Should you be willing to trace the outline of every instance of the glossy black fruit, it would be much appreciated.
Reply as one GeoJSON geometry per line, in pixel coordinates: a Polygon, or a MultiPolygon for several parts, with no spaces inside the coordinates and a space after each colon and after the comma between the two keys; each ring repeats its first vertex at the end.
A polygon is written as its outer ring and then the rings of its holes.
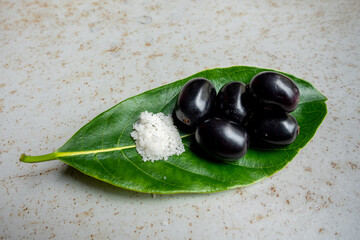
{"type": "Polygon", "coordinates": [[[290,144],[294,142],[299,132],[299,127],[296,119],[292,116],[284,112],[265,111],[261,113],[257,113],[251,121],[249,129],[251,133],[251,137],[252,143],[262,144],[264,143],[268,144],[281,145],[286,145],[290,144]]]}
{"type": "Polygon", "coordinates": [[[236,122],[242,124],[246,119],[248,115],[248,111],[244,103],[246,95],[246,84],[239,82],[229,82],[222,87],[219,92],[217,96],[217,110],[218,114],[236,122]]]}
{"type": "Polygon", "coordinates": [[[196,129],[195,136],[197,142],[204,151],[208,153],[212,157],[218,159],[230,161],[234,161],[241,158],[246,154],[249,144],[249,137],[245,129],[238,124],[229,120],[221,118],[212,118],[207,120],[196,129]]]}
{"type": "Polygon", "coordinates": [[[295,110],[298,104],[300,94],[299,90],[297,86],[291,79],[284,75],[274,72],[262,72],[253,77],[249,85],[250,90],[254,98],[263,106],[268,109],[278,107],[287,112],[291,112],[295,110]]]}
{"type": "Polygon", "coordinates": [[[195,129],[197,125],[201,123],[205,120],[213,115],[215,109],[216,95],[216,90],[213,84],[208,80],[204,78],[195,78],[186,83],[181,90],[178,97],[177,102],[175,109],[175,115],[178,121],[185,126],[190,129],[195,129]]]}

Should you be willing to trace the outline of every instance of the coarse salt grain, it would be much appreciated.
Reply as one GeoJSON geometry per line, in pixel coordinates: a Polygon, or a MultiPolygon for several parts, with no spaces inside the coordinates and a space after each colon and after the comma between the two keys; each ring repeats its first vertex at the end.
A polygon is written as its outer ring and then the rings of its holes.
{"type": "Polygon", "coordinates": [[[140,114],[140,118],[133,126],[134,131],[131,133],[131,137],[135,140],[136,144],[136,148],[137,152],[141,155],[144,161],[167,160],[169,156],[174,155],[179,155],[185,151],[184,147],[181,140],[180,135],[176,127],[174,126],[172,117],[168,114],[167,116],[162,113],[158,113],[156,114],[145,111],[140,114]]]}

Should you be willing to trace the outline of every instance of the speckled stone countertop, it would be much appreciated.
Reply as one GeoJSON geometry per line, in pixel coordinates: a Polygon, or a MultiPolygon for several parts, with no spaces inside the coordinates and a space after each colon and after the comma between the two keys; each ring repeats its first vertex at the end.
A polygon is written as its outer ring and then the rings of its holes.
{"type": "Polygon", "coordinates": [[[0,239],[357,239],[360,234],[360,162],[359,158],[360,134],[360,78],[360,0],[283,1],[130,1],[12,1],[2,0],[0,6],[0,239]],[[32,155],[46,154],[59,148],[82,126],[100,113],[129,97],[209,68],[245,65],[275,69],[293,74],[310,82],[327,97],[328,114],[315,136],[287,167],[273,176],[248,187],[210,194],[149,195],[120,189],[86,176],[59,161],[34,164],[19,163],[20,153],[32,155]]]}

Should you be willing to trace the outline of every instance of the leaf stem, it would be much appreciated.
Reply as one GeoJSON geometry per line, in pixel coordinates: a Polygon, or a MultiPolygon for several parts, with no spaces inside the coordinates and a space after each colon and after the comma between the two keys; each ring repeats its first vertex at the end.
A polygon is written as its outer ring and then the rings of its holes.
{"type": "Polygon", "coordinates": [[[134,148],[137,146],[133,145],[128,145],[130,146],[126,146],[111,148],[105,149],[89,150],[85,151],[67,152],[57,152],[57,151],[52,153],[38,156],[28,156],[24,154],[21,155],[20,160],[20,161],[30,163],[34,163],[47,161],[54,160],[60,157],[65,157],[82,155],[93,154],[101,153],[105,152],[118,151],[126,149],[134,148]]]}
{"type": "MultiPolygon", "coordinates": [[[[130,146],[125,146],[112,148],[106,149],[90,150],[86,151],[70,152],[55,152],[48,154],[37,156],[30,156],[23,154],[21,155],[20,160],[20,161],[28,163],[35,163],[40,162],[49,161],[57,159],[57,157],[62,157],[73,156],[90,154],[94,154],[104,152],[117,151],[125,149],[134,148],[137,146],[133,145],[128,145],[130,146]]],[[[194,134],[195,133],[192,133],[181,136],[181,138],[185,138],[194,134]]]]}
{"type": "Polygon", "coordinates": [[[28,163],[34,163],[48,161],[57,159],[56,158],[56,152],[48,154],[36,156],[28,156],[24,154],[21,155],[20,160],[20,161],[28,163]]]}

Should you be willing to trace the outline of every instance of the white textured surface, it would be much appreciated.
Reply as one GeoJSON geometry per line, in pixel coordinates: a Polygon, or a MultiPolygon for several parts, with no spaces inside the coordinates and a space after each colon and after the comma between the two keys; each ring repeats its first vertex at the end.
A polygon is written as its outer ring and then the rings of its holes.
{"type": "Polygon", "coordinates": [[[167,160],[172,155],[176,155],[178,156],[185,151],[179,132],[173,122],[173,119],[171,115],[165,115],[161,112],[157,113],[153,113],[145,111],[141,113],[137,122],[133,126],[134,131],[131,132],[131,137],[135,140],[136,146],[136,151],[142,156],[142,160],[145,161],[167,160]]]}
{"type": "Polygon", "coordinates": [[[357,239],[360,234],[360,162],[359,158],[360,134],[359,128],[360,116],[359,77],[360,71],[360,4],[358,0],[281,1],[133,1],[129,0],[89,2],[77,1],[4,1],[0,3],[0,239],[357,239]],[[307,80],[328,97],[328,115],[312,140],[287,167],[270,178],[245,188],[210,194],[149,195],[122,190],[88,177],[57,161],[35,164],[19,163],[18,158],[22,152],[32,155],[44,154],[56,150],[78,129],[98,114],[124,99],[150,89],[188,76],[206,68],[250,65],[281,70],[307,80]]]}

